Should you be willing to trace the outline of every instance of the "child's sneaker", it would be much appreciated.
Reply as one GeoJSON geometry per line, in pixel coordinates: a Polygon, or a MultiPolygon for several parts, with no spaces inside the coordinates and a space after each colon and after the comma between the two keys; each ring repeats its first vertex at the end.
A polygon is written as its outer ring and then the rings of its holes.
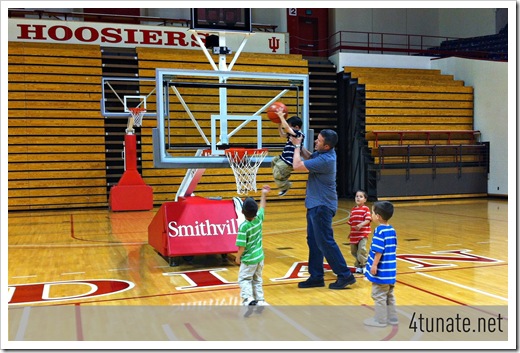
{"type": "Polygon", "coordinates": [[[264,300],[258,300],[256,305],[259,306],[268,306],[271,304],[269,304],[264,300]]]}
{"type": "Polygon", "coordinates": [[[244,313],[244,317],[248,318],[248,317],[252,315],[257,304],[257,301],[252,298],[248,298],[243,300],[242,305],[247,307],[247,311],[244,313]]]}
{"type": "Polygon", "coordinates": [[[355,273],[358,274],[363,274],[364,272],[364,268],[358,267],[357,269],[356,267],[355,273]]]}
{"type": "Polygon", "coordinates": [[[290,181],[288,184],[288,187],[285,189],[279,191],[278,196],[284,196],[289,190],[292,186],[292,184],[290,181]]]}
{"type": "Polygon", "coordinates": [[[280,197],[285,195],[289,190],[290,189],[287,189],[279,191],[278,196],[280,196],[280,197]]]}
{"type": "Polygon", "coordinates": [[[371,318],[365,319],[363,323],[367,326],[380,327],[385,327],[388,325],[385,323],[381,323],[378,321],[373,317],[371,318]]]}
{"type": "Polygon", "coordinates": [[[396,317],[394,318],[390,318],[388,321],[389,324],[392,325],[398,325],[399,323],[398,318],[396,317]]]}
{"type": "Polygon", "coordinates": [[[244,299],[242,303],[243,306],[252,306],[257,305],[257,301],[253,298],[246,298],[248,299],[244,299]]]}

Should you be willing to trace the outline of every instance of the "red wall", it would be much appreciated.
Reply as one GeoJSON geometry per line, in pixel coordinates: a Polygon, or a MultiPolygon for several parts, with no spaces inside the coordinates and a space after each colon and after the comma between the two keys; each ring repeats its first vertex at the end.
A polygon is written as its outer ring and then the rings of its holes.
{"type": "Polygon", "coordinates": [[[287,11],[287,24],[290,37],[290,53],[299,54],[306,56],[328,56],[328,9],[302,8],[289,8],[287,11]]]}

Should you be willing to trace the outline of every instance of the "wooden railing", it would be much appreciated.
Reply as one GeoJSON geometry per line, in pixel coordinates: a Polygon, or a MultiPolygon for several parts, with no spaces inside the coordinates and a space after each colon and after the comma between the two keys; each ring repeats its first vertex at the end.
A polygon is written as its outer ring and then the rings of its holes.
{"type": "Polygon", "coordinates": [[[396,141],[390,137],[392,136],[399,135],[398,145],[403,145],[406,136],[409,139],[418,139],[424,141],[425,145],[430,145],[430,140],[436,137],[436,140],[445,139],[447,145],[451,145],[452,142],[452,138],[464,138],[474,145],[479,139],[480,135],[480,131],[476,130],[423,130],[419,131],[415,130],[402,130],[380,131],[367,131],[366,137],[370,140],[374,137],[375,145],[374,143],[374,148],[378,148],[380,139],[378,138],[381,136],[387,136],[392,141],[396,141]]]}
{"type": "Polygon", "coordinates": [[[374,150],[375,154],[379,159],[378,165],[380,169],[391,168],[404,168],[408,169],[422,167],[436,168],[440,166],[454,166],[460,169],[463,166],[484,166],[488,167],[489,161],[489,146],[486,144],[474,144],[470,145],[424,145],[380,146],[374,150]]]}

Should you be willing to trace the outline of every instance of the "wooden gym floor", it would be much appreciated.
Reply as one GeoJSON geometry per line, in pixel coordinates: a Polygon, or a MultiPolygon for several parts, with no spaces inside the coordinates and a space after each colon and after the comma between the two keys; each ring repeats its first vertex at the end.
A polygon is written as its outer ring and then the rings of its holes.
{"type": "MultiPolygon", "coordinates": [[[[8,263],[7,280],[9,287],[9,341],[96,341],[117,340],[146,341],[214,341],[237,340],[236,334],[213,336],[215,324],[205,329],[205,318],[197,321],[194,308],[206,308],[212,312],[205,315],[234,316],[218,311],[223,309],[241,310],[237,281],[238,269],[230,253],[228,262],[223,262],[220,255],[196,256],[191,264],[178,258],[178,266],[171,267],[147,242],[147,228],[156,211],[113,212],[103,209],[14,212],[8,214],[8,263]],[[175,320],[168,325],[151,328],[148,334],[128,328],[114,335],[108,333],[104,324],[119,314],[123,322],[135,318],[135,309],[143,319],[156,308],[159,316],[167,310],[175,311],[178,319],[182,309],[189,311],[192,322],[184,322],[182,328],[174,326],[183,320],[175,320]],[[108,311],[124,308],[125,312],[108,316],[108,311]],[[48,319],[59,313],[60,321],[48,319]]],[[[360,341],[412,340],[409,323],[416,307],[444,307],[455,310],[487,306],[506,311],[502,316],[507,321],[510,280],[508,264],[510,255],[514,255],[508,236],[508,201],[503,199],[467,199],[459,200],[394,202],[395,212],[391,222],[398,234],[398,274],[395,290],[400,318],[399,327],[368,328],[356,323],[360,341]]],[[[330,290],[327,285],[335,280],[334,274],[328,270],[325,276],[326,288],[297,289],[297,282],[307,277],[306,266],[307,255],[305,210],[303,201],[268,200],[264,228],[265,265],[263,274],[265,297],[271,306],[264,308],[263,315],[276,312],[277,318],[284,317],[284,329],[269,324],[274,331],[288,333],[280,340],[303,341],[321,341],[356,340],[334,334],[329,326],[326,332],[315,326],[312,331],[304,324],[309,318],[293,319],[304,312],[291,313],[292,308],[309,307],[308,315],[325,315],[334,322],[334,315],[347,307],[356,312],[356,321],[372,316],[371,284],[360,275],[356,275],[358,282],[346,290],[330,290]],[[288,322],[293,329],[297,327],[296,333],[285,329],[288,322]]],[[[349,266],[354,264],[349,251],[347,217],[354,204],[353,200],[340,200],[339,209],[334,220],[335,237],[349,266]]],[[[278,335],[268,337],[264,326],[258,328],[264,335],[245,335],[243,340],[281,339],[278,335]]],[[[231,329],[235,325],[243,332],[244,324],[230,319],[221,322],[231,329]]],[[[240,318],[251,316],[249,323],[262,315],[241,313],[240,318]]],[[[487,339],[502,341],[503,336],[491,336],[487,339]]],[[[343,319],[338,319],[338,326],[346,325],[343,319]]]]}

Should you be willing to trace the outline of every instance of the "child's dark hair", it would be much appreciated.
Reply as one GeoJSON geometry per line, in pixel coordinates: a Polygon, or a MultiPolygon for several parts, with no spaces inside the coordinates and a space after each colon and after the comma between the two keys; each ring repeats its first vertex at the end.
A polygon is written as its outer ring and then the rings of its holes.
{"type": "Polygon", "coordinates": [[[392,203],[388,201],[378,201],[374,202],[373,207],[374,213],[380,215],[383,220],[388,221],[393,215],[394,211],[394,207],[392,203]]]}
{"type": "Polygon", "coordinates": [[[247,220],[253,219],[256,215],[258,210],[258,206],[255,200],[251,197],[247,197],[244,201],[242,205],[242,211],[247,220]]]}
{"type": "Polygon", "coordinates": [[[297,127],[301,129],[302,125],[302,121],[300,117],[296,116],[293,116],[288,119],[287,120],[288,125],[292,127],[297,127]]]}
{"type": "Polygon", "coordinates": [[[356,193],[357,194],[359,192],[363,194],[365,199],[368,199],[368,195],[365,191],[360,189],[361,190],[357,190],[356,193]]]}

